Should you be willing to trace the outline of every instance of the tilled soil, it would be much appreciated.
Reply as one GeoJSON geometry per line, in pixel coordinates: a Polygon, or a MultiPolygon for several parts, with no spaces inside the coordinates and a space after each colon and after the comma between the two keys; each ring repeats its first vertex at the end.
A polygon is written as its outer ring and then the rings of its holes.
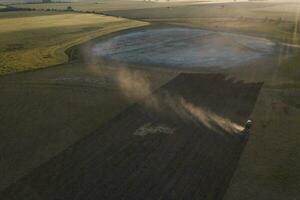
{"type": "Polygon", "coordinates": [[[0,199],[85,199],[222,199],[227,187],[234,172],[246,141],[242,140],[241,133],[229,132],[221,126],[217,126],[210,120],[205,120],[205,112],[194,116],[181,105],[186,101],[196,109],[201,107],[200,111],[208,111],[224,121],[240,124],[247,120],[252,111],[261,87],[262,83],[245,83],[231,79],[226,79],[223,75],[213,74],[181,74],[142,101],[130,107],[98,129],[64,151],[12,185],[0,194],[0,199]],[[141,129],[143,134],[137,134],[141,129]]]}

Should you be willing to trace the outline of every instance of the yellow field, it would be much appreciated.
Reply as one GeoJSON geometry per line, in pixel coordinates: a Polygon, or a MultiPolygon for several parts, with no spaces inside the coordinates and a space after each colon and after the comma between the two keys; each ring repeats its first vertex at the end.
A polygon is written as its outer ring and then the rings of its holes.
{"type": "Polygon", "coordinates": [[[70,6],[75,10],[86,11],[94,11],[99,12],[103,11],[120,10],[141,9],[148,8],[169,7],[185,5],[191,4],[191,2],[171,2],[159,3],[155,2],[133,1],[128,1],[124,0],[126,1],[113,1],[91,2],[83,2],[61,3],[46,3],[40,4],[42,3],[30,4],[18,4],[14,5],[15,7],[24,8],[46,9],[52,9],[63,10],[70,6]]]}
{"type": "Polygon", "coordinates": [[[28,15],[21,18],[23,12],[12,12],[8,13],[0,14],[0,74],[4,74],[21,71],[45,67],[66,62],[68,59],[67,55],[64,53],[66,49],[94,38],[113,32],[129,28],[147,25],[147,23],[121,18],[105,16],[93,14],[67,13],[56,13],[44,14],[41,12],[40,14],[28,15]]]}

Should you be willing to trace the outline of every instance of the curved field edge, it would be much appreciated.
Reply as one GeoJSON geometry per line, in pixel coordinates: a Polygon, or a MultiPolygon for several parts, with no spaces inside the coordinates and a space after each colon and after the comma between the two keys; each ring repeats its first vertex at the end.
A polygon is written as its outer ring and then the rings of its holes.
{"type": "Polygon", "coordinates": [[[30,16],[20,19],[17,16],[20,12],[13,12],[9,18],[5,17],[0,19],[0,75],[43,68],[68,62],[67,50],[75,46],[86,42],[92,39],[108,34],[122,30],[148,25],[148,23],[135,20],[131,20],[122,18],[107,16],[92,14],[68,13],[59,13],[55,14],[41,13],[36,16],[30,16]]]}

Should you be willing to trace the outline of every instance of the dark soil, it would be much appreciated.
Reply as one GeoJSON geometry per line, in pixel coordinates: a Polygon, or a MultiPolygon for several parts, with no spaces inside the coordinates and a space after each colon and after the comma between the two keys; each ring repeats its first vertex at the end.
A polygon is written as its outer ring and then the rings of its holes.
{"type": "Polygon", "coordinates": [[[241,124],[248,118],[252,111],[261,87],[262,83],[245,83],[226,78],[222,75],[210,74],[181,74],[145,100],[130,107],[100,128],[55,157],[36,169],[30,174],[13,184],[0,194],[0,199],[12,200],[27,199],[37,200],[48,199],[82,200],[97,199],[202,199],[222,199],[241,155],[245,142],[241,140],[239,135],[227,132],[221,129],[217,131],[206,127],[201,123],[182,116],[179,111],[180,107],[174,107],[166,97],[181,97],[193,104],[210,110],[237,123],[241,124]],[[151,134],[143,136],[134,135],[134,132],[145,124],[162,125],[169,127],[174,130],[174,134],[151,134]],[[159,108],[154,108],[150,105],[154,98],[159,100],[159,108]]]}

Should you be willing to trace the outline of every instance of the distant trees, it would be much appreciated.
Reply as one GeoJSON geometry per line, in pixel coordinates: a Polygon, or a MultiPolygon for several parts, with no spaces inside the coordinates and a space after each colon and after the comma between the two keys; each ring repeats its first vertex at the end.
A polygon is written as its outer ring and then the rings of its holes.
{"type": "Polygon", "coordinates": [[[68,6],[66,10],[69,11],[74,11],[72,7],[70,6],[68,6]]]}
{"type": "Polygon", "coordinates": [[[7,5],[5,8],[1,9],[0,8],[0,12],[4,12],[19,11],[31,11],[31,8],[20,8],[7,5]]]}

